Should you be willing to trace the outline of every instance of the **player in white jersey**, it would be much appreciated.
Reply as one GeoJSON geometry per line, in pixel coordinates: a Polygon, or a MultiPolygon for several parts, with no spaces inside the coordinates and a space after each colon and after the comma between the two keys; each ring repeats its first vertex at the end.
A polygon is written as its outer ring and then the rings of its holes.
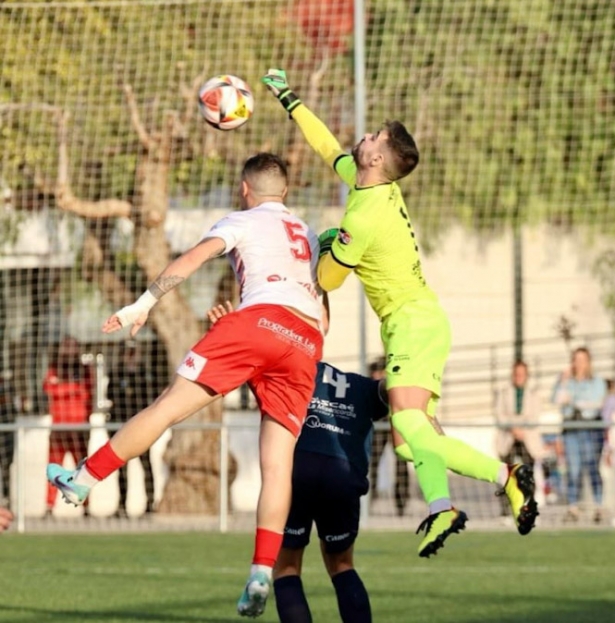
{"type": "Polygon", "coordinates": [[[281,159],[273,154],[261,153],[247,160],[242,171],[240,192],[242,212],[231,213],[216,224],[197,245],[169,264],[143,295],[134,303],[118,311],[104,323],[103,332],[109,333],[131,325],[133,336],[147,320],[149,311],[162,296],[182,282],[204,263],[223,254],[229,254],[241,291],[238,310],[224,317],[187,353],[171,384],[154,403],[134,416],[103,446],[73,472],[54,464],[47,466],[47,477],[62,493],[66,501],[82,505],[93,486],[130,460],[143,454],[163,432],[226,393],[248,381],[256,397],[262,416],[259,445],[262,482],[257,511],[256,541],[250,576],[237,606],[239,614],[255,617],[262,614],[271,585],[271,573],[280,549],[291,498],[291,479],[295,444],[313,392],[317,360],[321,359],[322,335],[319,325],[323,315],[316,284],[318,239],[305,223],[290,213],[283,203],[287,193],[287,171],[281,159]]]}
{"type": "Polygon", "coordinates": [[[240,287],[240,302],[238,310],[257,304],[276,304],[294,307],[309,317],[317,317],[321,308],[317,289],[313,281],[312,267],[316,264],[318,241],[313,232],[307,228],[304,222],[292,214],[281,202],[266,202],[250,210],[230,214],[213,226],[206,236],[219,237],[225,241],[229,259],[237,277],[240,287]]]}

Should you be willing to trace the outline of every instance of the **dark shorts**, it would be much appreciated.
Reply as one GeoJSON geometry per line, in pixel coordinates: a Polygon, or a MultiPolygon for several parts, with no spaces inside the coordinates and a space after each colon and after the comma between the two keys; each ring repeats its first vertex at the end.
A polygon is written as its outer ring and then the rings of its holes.
{"type": "Polygon", "coordinates": [[[312,523],[316,524],[318,536],[324,544],[325,551],[329,553],[339,553],[348,549],[355,541],[359,530],[360,514],[360,497],[368,491],[368,482],[366,477],[359,474],[348,461],[340,458],[308,452],[297,451],[295,455],[293,474],[293,490],[291,507],[284,534],[283,547],[290,549],[301,549],[309,544],[312,523]]]}

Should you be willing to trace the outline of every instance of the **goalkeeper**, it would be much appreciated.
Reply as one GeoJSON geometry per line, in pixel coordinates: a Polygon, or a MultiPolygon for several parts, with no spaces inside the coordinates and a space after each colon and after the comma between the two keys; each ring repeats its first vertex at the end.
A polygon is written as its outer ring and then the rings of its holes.
{"type": "Polygon", "coordinates": [[[531,531],[538,513],[534,492],[533,470],[528,464],[507,465],[476,450],[461,441],[445,436],[435,417],[435,408],[441,392],[441,379],[451,342],[449,321],[436,296],[424,279],[415,235],[401,191],[396,182],[411,173],[419,163],[419,153],[412,137],[400,121],[387,121],[379,132],[365,135],[347,154],[327,128],[301,101],[289,87],[284,70],[271,69],[262,79],[299,127],[309,144],[350,188],[340,229],[321,234],[321,255],[318,266],[318,281],[324,291],[338,289],[353,270],[364,286],[366,296],[381,322],[381,335],[386,351],[386,375],[392,426],[398,434],[396,451],[403,459],[414,460],[418,482],[429,508],[429,515],[418,528],[426,531],[417,551],[421,557],[428,557],[442,547],[448,535],[464,529],[467,515],[453,506],[449,491],[447,468],[461,474],[499,484],[508,497],[518,531],[523,535],[531,531]]]}

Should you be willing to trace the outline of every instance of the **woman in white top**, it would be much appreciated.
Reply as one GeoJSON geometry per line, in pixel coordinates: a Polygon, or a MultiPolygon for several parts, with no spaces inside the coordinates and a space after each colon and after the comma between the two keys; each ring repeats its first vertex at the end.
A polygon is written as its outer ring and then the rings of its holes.
{"type": "Polygon", "coordinates": [[[589,474],[594,502],[596,506],[594,519],[598,524],[603,518],[602,505],[603,485],[599,468],[605,437],[604,426],[601,415],[601,411],[607,392],[605,379],[593,375],[589,350],[583,347],[575,350],[572,354],[571,366],[560,375],[553,389],[552,402],[560,407],[563,419],[563,437],[567,468],[567,491],[568,505],[567,520],[576,521],[579,517],[579,503],[583,474],[586,470],[589,474]]]}

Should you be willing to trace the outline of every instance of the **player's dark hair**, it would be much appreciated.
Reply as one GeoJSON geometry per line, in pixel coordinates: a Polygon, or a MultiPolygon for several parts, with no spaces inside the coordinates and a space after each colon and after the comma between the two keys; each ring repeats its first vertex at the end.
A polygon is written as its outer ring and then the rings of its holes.
{"type": "Polygon", "coordinates": [[[386,368],[386,360],[384,356],[382,356],[373,361],[369,364],[368,369],[370,375],[374,373],[384,371],[386,368]]]}
{"type": "Polygon", "coordinates": [[[261,152],[247,159],[244,164],[242,171],[242,175],[243,179],[264,173],[277,175],[284,178],[287,182],[288,176],[287,167],[282,159],[278,156],[272,153],[266,152],[261,152]]]}
{"type": "Polygon", "coordinates": [[[383,126],[388,135],[387,142],[392,158],[386,163],[385,170],[388,177],[391,181],[395,181],[408,175],[415,169],[419,162],[419,151],[413,138],[402,123],[398,121],[386,121],[383,126]]]}

